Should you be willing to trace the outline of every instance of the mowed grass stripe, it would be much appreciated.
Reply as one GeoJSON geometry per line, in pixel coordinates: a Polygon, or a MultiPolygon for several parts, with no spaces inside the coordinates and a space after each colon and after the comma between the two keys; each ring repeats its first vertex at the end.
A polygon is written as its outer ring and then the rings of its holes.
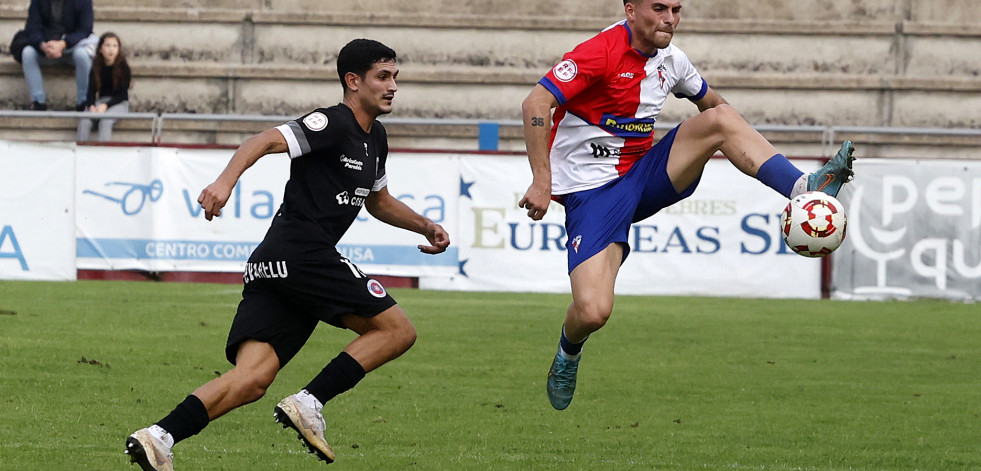
{"type": "MultiPolygon", "coordinates": [[[[586,343],[576,398],[567,411],[552,411],[544,395],[544,382],[568,299],[568,295],[391,290],[420,332],[416,345],[405,356],[369,374],[363,382],[327,405],[328,438],[338,455],[337,469],[441,469],[510,470],[593,469],[958,470],[981,469],[981,307],[940,301],[859,302],[620,296],[610,323],[586,343]]],[[[121,447],[127,434],[162,417],[192,390],[230,367],[222,354],[227,330],[240,294],[223,285],[134,282],[88,282],[58,283],[0,281],[0,470],[82,470],[129,469],[121,447]]],[[[324,325],[281,374],[262,400],[232,412],[174,449],[177,470],[320,469],[323,465],[306,453],[294,436],[271,421],[274,403],[306,384],[354,335],[324,325]]]]}

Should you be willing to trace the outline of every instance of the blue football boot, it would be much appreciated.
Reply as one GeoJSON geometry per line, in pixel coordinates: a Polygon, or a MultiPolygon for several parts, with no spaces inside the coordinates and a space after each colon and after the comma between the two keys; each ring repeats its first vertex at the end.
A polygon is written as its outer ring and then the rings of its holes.
{"type": "Polygon", "coordinates": [[[556,410],[562,410],[568,407],[573,397],[576,385],[576,379],[579,360],[572,361],[564,359],[560,353],[557,353],[548,372],[547,389],[548,397],[551,404],[556,410]]]}
{"type": "Polygon", "coordinates": [[[836,155],[829,160],[821,169],[809,175],[807,182],[807,191],[819,191],[827,194],[833,197],[836,197],[842,185],[847,182],[852,180],[854,175],[852,168],[852,164],[855,159],[853,156],[854,148],[851,141],[845,141],[836,155]]]}

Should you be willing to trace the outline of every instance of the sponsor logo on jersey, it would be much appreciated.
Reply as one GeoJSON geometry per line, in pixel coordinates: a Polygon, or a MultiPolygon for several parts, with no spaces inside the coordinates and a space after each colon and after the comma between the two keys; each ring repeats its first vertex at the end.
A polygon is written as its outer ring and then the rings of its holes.
{"type": "Polygon", "coordinates": [[[362,161],[350,158],[342,154],[340,157],[340,161],[344,164],[344,167],[349,169],[361,171],[363,167],[363,163],[362,161]]]}
{"type": "Polygon", "coordinates": [[[367,289],[369,293],[373,296],[377,298],[381,298],[386,297],[387,293],[385,289],[380,282],[373,279],[369,279],[367,283],[367,289]]]}
{"type": "Polygon", "coordinates": [[[589,143],[591,150],[592,155],[594,158],[617,157],[621,155],[620,149],[616,148],[612,149],[606,146],[598,145],[594,143],[589,143]]]}
{"type": "Polygon", "coordinates": [[[314,112],[302,119],[303,124],[311,131],[320,131],[326,128],[328,121],[327,117],[323,113],[319,112],[314,112]]]}
{"type": "Polygon", "coordinates": [[[625,138],[630,137],[649,137],[654,130],[655,118],[643,118],[621,117],[610,114],[603,114],[599,123],[600,127],[606,130],[616,136],[625,138]]]}
{"type": "Polygon", "coordinates": [[[245,270],[243,276],[244,284],[258,279],[288,278],[288,271],[286,261],[269,261],[263,262],[246,263],[245,270]]]}
{"type": "Polygon", "coordinates": [[[360,188],[360,187],[355,190],[355,195],[360,196],[368,196],[370,192],[370,189],[364,188],[360,188]]]}
{"type": "Polygon", "coordinates": [[[563,82],[568,82],[575,78],[578,72],[576,63],[570,59],[566,59],[557,64],[553,69],[554,76],[559,80],[563,82]]]}
{"type": "Polygon", "coordinates": [[[620,73],[619,76],[621,78],[626,78],[630,79],[634,78],[634,73],[630,72],[622,72],[624,73],[620,73]]]}
{"type": "Polygon", "coordinates": [[[660,64],[657,68],[658,77],[660,82],[660,87],[663,91],[666,80],[666,78],[664,74],[667,70],[664,64],[660,64]]]}
{"type": "MultiPolygon", "coordinates": [[[[340,206],[350,205],[360,207],[364,205],[365,201],[365,196],[350,196],[349,191],[344,191],[334,196],[340,206]]],[[[356,194],[362,190],[364,190],[359,188],[356,192],[356,194]]]]}

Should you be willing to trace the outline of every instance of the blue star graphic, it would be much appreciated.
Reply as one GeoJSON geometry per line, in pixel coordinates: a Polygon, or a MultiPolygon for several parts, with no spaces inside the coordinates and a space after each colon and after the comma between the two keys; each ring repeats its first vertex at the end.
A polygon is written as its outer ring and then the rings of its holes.
{"type": "Polygon", "coordinates": [[[475,183],[475,181],[469,182],[465,182],[461,176],[460,178],[460,197],[466,197],[472,199],[472,195],[470,193],[470,189],[475,183]]]}

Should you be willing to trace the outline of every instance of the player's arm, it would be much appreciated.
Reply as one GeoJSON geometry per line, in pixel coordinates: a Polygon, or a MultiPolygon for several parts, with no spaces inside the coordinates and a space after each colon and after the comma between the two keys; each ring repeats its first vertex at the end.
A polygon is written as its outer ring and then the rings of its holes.
{"type": "Polygon", "coordinates": [[[372,216],[387,224],[421,234],[426,237],[431,245],[418,245],[419,251],[429,254],[443,253],[450,243],[449,236],[442,227],[431,220],[417,213],[402,202],[391,195],[386,187],[382,187],[380,190],[371,192],[366,199],[365,207],[372,216]]]}
{"type": "Polygon", "coordinates": [[[724,104],[728,102],[710,87],[709,87],[703,97],[693,103],[698,107],[700,112],[724,104]]]}
{"type": "Polygon", "coordinates": [[[551,201],[551,172],[549,158],[549,140],[552,109],[558,106],[558,101],[550,91],[538,83],[522,104],[524,132],[527,152],[533,176],[533,180],[525,194],[519,202],[519,207],[528,209],[528,216],[534,220],[541,220],[544,216],[551,201]]]}
{"type": "Polygon", "coordinates": [[[201,193],[198,200],[205,212],[205,218],[210,221],[215,216],[220,216],[221,210],[229,198],[232,190],[243,172],[257,162],[259,158],[269,154],[286,152],[289,148],[282,133],[274,128],[252,136],[246,139],[235,152],[226,167],[214,182],[207,186],[201,193]]]}

